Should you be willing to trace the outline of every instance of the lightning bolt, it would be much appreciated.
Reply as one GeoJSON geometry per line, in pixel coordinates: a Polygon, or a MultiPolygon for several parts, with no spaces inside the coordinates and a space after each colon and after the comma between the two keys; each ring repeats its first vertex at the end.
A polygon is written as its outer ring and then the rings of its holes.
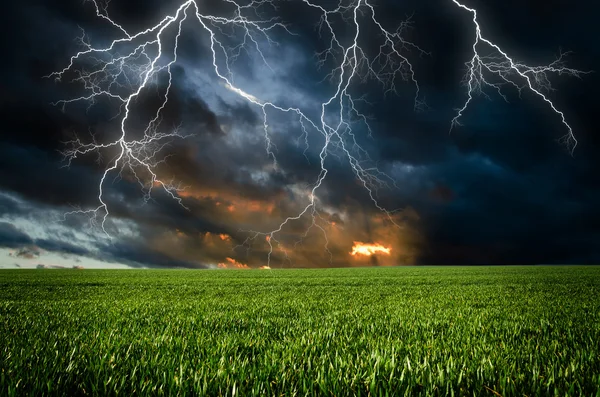
{"type": "MultiPolygon", "coordinates": [[[[315,133],[323,137],[323,145],[319,152],[320,170],[316,180],[308,187],[306,204],[297,214],[286,217],[273,231],[246,231],[250,235],[240,246],[250,247],[255,240],[264,239],[269,247],[267,267],[277,245],[287,258],[287,249],[277,238],[290,223],[308,216],[313,219],[302,239],[315,227],[324,235],[325,249],[329,254],[327,232],[329,222],[323,215],[317,192],[327,178],[326,158],[330,155],[345,159],[359,182],[364,187],[375,207],[384,213],[391,223],[399,227],[394,216],[398,210],[387,210],[378,201],[378,190],[395,186],[393,178],[380,171],[365,149],[360,146],[356,137],[356,127],[364,128],[370,137],[372,132],[367,116],[359,110],[358,103],[367,101],[362,97],[355,97],[351,91],[353,83],[372,79],[381,84],[385,95],[396,93],[398,81],[409,81],[414,87],[414,108],[418,110],[424,107],[414,69],[408,58],[409,54],[423,55],[428,53],[403,37],[410,24],[410,19],[399,24],[396,30],[388,30],[378,20],[375,8],[369,0],[340,1],[335,7],[327,8],[308,0],[296,0],[319,15],[318,29],[321,40],[328,40],[329,48],[317,53],[317,67],[322,68],[334,64],[324,78],[331,81],[332,93],[320,106],[318,117],[311,117],[309,111],[268,101],[245,91],[234,83],[233,64],[243,50],[255,53],[267,67],[271,68],[260,43],[274,44],[270,31],[278,30],[293,35],[288,26],[278,18],[261,16],[266,9],[276,10],[276,0],[251,0],[243,4],[235,0],[222,0],[231,10],[230,17],[216,16],[202,12],[201,4],[196,0],[185,1],[174,12],[147,29],[132,33],[108,16],[108,5],[92,0],[97,16],[107,21],[122,36],[104,47],[93,47],[83,31],[79,39],[84,49],[72,56],[66,67],[47,76],[60,80],[73,76],[72,81],[83,84],[85,95],[55,102],[63,107],[76,102],[88,102],[90,107],[102,97],[119,103],[120,130],[116,139],[105,143],[83,141],[77,137],[69,142],[64,153],[67,167],[79,156],[111,150],[112,157],[99,182],[97,207],[87,210],[78,208],[66,214],[88,214],[92,226],[98,225],[110,237],[105,225],[110,214],[105,191],[109,179],[123,177],[125,171],[139,183],[146,201],[151,200],[153,188],[161,188],[182,206],[183,202],[179,194],[186,187],[159,178],[156,168],[169,157],[161,155],[173,139],[187,137],[177,129],[162,131],[161,113],[167,104],[172,83],[171,67],[177,62],[179,41],[186,21],[197,22],[209,41],[214,77],[229,90],[262,110],[266,152],[277,169],[276,147],[270,136],[269,112],[277,112],[291,115],[299,120],[305,145],[304,156],[308,148],[308,134],[315,133]],[[137,136],[130,126],[134,103],[144,90],[157,83],[162,76],[167,82],[162,102],[141,135],[137,136]],[[360,46],[365,24],[369,24],[380,35],[380,43],[375,54],[360,46]],[[352,31],[350,39],[341,39],[340,28],[352,31]],[[228,47],[225,43],[236,38],[242,40],[238,46],[228,47]],[[242,31],[241,37],[225,32],[226,27],[230,31],[242,31]],[[343,20],[345,27],[335,22],[335,18],[343,20]]],[[[561,57],[549,66],[533,67],[515,62],[496,45],[482,36],[475,10],[451,0],[456,5],[472,14],[477,36],[473,45],[474,56],[467,64],[468,99],[452,121],[452,127],[456,126],[475,95],[485,86],[492,86],[506,99],[501,90],[502,85],[509,84],[520,90],[528,88],[541,97],[560,116],[568,131],[565,141],[573,151],[576,143],[572,130],[562,114],[542,91],[551,89],[547,76],[551,72],[578,76],[582,72],[564,67],[561,57]],[[477,49],[485,43],[499,54],[495,56],[481,56],[477,49]],[[485,73],[498,76],[502,81],[497,83],[484,78],[485,73]]]]}
{"type": "Polygon", "coordinates": [[[543,100],[559,117],[567,132],[559,141],[565,145],[572,155],[574,150],[578,143],[573,132],[572,128],[566,120],[564,113],[557,108],[550,98],[545,94],[553,90],[548,74],[553,73],[561,75],[565,74],[578,77],[587,72],[565,67],[564,58],[568,53],[561,52],[556,60],[547,65],[531,66],[515,61],[496,44],[483,36],[482,30],[477,18],[477,11],[464,5],[457,0],[452,0],[454,4],[472,14],[472,21],[475,27],[475,39],[472,46],[474,56],[466,63],[467,71],[464,80],[468,90],[468,96],[462,107],[458,109],[456,115],[452,120],[450,130],[459,125],[459,120],[467,109],[475,94],[482,94],[487,97],[483,90],[486,86],[492,88],[508,103],[508,99],[502,90],[504,85],[509,85],[515,88],[521,96],[522,90],[528,90],[543,100]],[[481,55],[479,47],[486,46],[493,51],[491,55],[481,55]],[[497,78],[498,82],[491,81],[486,75],[497,78]]]}

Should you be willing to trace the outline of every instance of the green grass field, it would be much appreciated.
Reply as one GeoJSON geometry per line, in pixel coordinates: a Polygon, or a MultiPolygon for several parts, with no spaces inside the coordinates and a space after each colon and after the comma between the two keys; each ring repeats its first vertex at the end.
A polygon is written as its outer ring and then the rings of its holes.
{"type": "Polygon", "coordinates": [[[113,395],[149,394],[156,395],[359,395],[363,396],[414,395],[528,395],[600,395],[600,267],[432,267],[254,271],[164,271],[20,270],[0,272],[0,395],[113,395]]]}

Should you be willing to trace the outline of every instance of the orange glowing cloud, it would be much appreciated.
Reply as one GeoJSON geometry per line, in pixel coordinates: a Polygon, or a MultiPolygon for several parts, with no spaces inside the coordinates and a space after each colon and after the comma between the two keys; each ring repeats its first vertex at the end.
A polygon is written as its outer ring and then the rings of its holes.
{"type": "Polygon", "coordinates": [[[240,211],[243,212],[272,214],[275,209],[276,205],[274,201],[267,201],[267,202],[239,197],[236,192],[218,191],[204,188],[198,189],[188,188],[188,189],[176,192],[181,198],[193,198],[199,200],[210,199],[215,200],[215,206],[219,206],[223,205],[226,211],[232,213],[240,211]]]}
{"type": "Polygon", "coordinates": [[[219,263],[217,266],[222,269],[249,269],[251,268],[247,265],[237,261],[233,258],[227,257],[225,262],[219,263]]]}
{"type": "Polygon", "coordinates": [[[216,246],[222,247],[223,245],[232,241],[232,238],[229,234],[223,233],[218,234],[209,232],[200,233],[200,239],[203,240],[204,244],[207,246],[215,247],[216,246]]]}
{"type": "Polygon", "coordinates": [[[390,247],[386,247],[382,245],[377,243],[371,244],[355,241],[353,245],[351,255],[355,256],[358,255],[370,256],[378,253],[382,253],[386,255],[390,255],[391,249],[390,247]]]}
{"type": "Polygon", "coordinates": [[[229,199],[230,203],[227,207],[227,211],[231,213],[239,211],[253,213],[263,213],[272,214],[275,208],[275,202],[261,202],[257,200],[248,200],[241,198],[234,198],[230,197],[229,199]]]}
{"type": "Polygon", "coordinates": [[[177,192],[177,195],[183,198],[189,198],[189,197],[197,199],[205,199],[209,198],[212,199],[216,199],[220,196],[218,191],[186,189],[187,190],[181,190],[177,192]]]}

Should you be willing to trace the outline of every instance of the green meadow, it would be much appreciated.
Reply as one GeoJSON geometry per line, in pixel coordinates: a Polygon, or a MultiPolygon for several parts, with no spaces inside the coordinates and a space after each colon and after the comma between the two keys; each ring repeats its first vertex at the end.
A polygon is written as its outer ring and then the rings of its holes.
{"type": "Polygon", "coordinates": [[[600,396],[600,267],[568,266],[539,266],[531,267],[415,267],[302,270],[219,270],[209,271],[163,270],[10,270],[0,271],[0,395],[85,395],[336,396],[408,396],[443,395],[496,396],[575,395],[600,396]]]}

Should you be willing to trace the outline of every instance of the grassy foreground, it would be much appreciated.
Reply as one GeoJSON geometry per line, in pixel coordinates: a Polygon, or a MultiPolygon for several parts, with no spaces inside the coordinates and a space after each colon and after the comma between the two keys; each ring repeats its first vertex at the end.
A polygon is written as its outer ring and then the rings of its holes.
{"type": "Polygon", "coordinates": [[[104,395],[108,394],[197,395],[363,395],[382,396],[393,395],[583,395],[600,396],[600,267],[559,267],[389,268],[255,271],[167,271],[17,270],[0,272],[0,395],[104,395]]]}

